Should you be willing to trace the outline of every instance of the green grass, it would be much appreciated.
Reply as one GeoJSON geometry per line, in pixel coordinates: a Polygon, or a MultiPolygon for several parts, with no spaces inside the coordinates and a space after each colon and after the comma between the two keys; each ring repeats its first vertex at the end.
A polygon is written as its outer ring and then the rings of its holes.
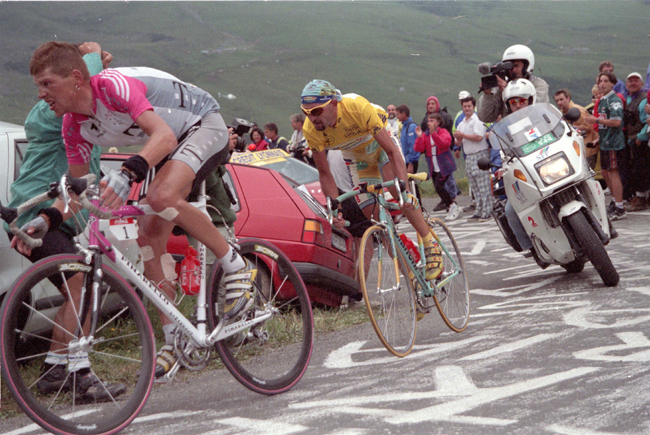
{"type": "Polygon", "coordinates": [[[568,86],[578,103],[587,104],[599,61],[608,59],[615,63],[617,75],[624,77],[632,71],[646,72],[647,59],[639,53],[647,53],[647,19],[650,13],[649,1],[619,1],[614,9],[610,2],[559,1],[461,2],[111,2],[89,4],[64,2],[0,2],[0,55],[0,120],[21,124],[36,100],[36,91],[27,70],[32,51],[46,40],[97,41],[115,56],[114,66],[149,66],[162,69],[208,90],[214,95],[233,93],[237,99],[218,98],[226,121],[242,116],[260,124],[276,122],[283,137],[291,134],[288,116],[299,111],[299,95],[304,85],[313,78],[328,79],[344,92],[357,92],[376,104],[408,104],[416,120],[423,118],[426,98],[435,94],[451,113],[458,111],[457,93],[464,89],[476,94],[480,80],[477,63],[498,61],[506,47],[516,43],[528,44],[536,54],[536,72],[548,82],[552,91],[568,86]]]}

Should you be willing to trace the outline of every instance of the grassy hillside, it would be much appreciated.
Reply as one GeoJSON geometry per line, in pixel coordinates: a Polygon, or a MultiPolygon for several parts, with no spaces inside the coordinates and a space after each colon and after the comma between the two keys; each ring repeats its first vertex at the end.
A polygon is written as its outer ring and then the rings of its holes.
{"type": "Polygon", "coordinates": [[[260,123],[277,122],[282,136],[291,135],[288,117],[299,110],[299,95],[304,85],[313,78],[328,79],[344,92],[356,92],[379,104],[408,104],[416,121],[424,116],[424,103],[429,95],[437,95],[453,114],[459,109],[456,98],[460,90],[477,91],[480,80],[477,63],[498,61],[505,48],[516,43],[528,44],[536,54],[536,73],[548,81],[552,92],[565,86],[571,89],[577,102],[587,104],[599,61],[609,59],[616,64],[616,73],[623,78],[634,70],[645,74],[649,59],[647,18],[650,14],[649,2],[581,2],[457,2],[198,2],[0,2],[0,120],[21,124],[37,97],[27,69],[32,51],[46,40],[97,41],[115,56],[114,66],[145,65],[162,69],[206,89],[218,98],[226,121],[238,116],[260,123]],[[219,98],[219,94],[234,94],[236,99],[219,98]]]}

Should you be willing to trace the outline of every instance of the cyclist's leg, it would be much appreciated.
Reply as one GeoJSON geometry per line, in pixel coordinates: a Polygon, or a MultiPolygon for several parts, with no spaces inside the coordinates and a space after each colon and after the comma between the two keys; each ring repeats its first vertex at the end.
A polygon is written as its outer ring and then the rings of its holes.
{"type": "MultiPolygon", "coordinates": [[[[441,250],[435,241],[429,230],[429,227],[426,222],[419,206],[415,207],[410,204],[405,203],[401,210],[422,239],[425,248],[426,264],[426,279],[432,280],[438,277],[442,271],[442,261],[441,250]]],[[[386,154],[382,151],[378,156],[378,165],[381,170],[383,180],[389,180],[394,179],[397,175],[392,163],[388,161],[386,154]]],[[[391,193],[396,196],[397,190],[391,187],[391,193]]]]}

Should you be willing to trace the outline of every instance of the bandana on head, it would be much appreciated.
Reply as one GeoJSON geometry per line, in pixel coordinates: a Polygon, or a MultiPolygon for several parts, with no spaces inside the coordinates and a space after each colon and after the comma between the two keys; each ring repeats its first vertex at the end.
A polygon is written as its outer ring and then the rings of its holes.
{"type": "Polygon", "coordinates": [[[303,89],[301,98],[302,100],[302,104],[310,104],[317,103],[321,104],[329,101],[334,98],[341,102],[342,97],[341,92],[335,88],[331,83],[323,80],[312,80],[303,89]]]}
{"type": "MultiPolygon", "coordinates": [[[[427,100],[427,107],[429,103],[429,102],[433,100],[436,102],[437,109],[435,113],[439,112],[440,111],[440,107],[439,100],[434,96],[430,96],[427,100]]],[[[427,114],[431,114],[428,112],[428,108],[427,110],[427,114]]]]}

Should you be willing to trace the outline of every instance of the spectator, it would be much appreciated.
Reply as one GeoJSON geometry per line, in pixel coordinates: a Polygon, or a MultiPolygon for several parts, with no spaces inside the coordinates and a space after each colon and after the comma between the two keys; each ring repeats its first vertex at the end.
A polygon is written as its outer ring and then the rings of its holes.
{"type": "Polygon", "coordinates": [[[295,114],[290,117],[291,125],[294,130],[289,144],[286,150],[294,157],[314,167],[315,165],[312,152],[303,134],[303,126],[305,118],[303,114],[295,114]]]}
{"type": "Polygon", "coordinates": [[[597,162],[599,150],[598,143],[598,132],[593,128],[593,124],[586,121],[589,114],[585,108],[574,103],[571,98],[571,94],[568,89],[560,89],[555,93],[554,98],[557,105],[563,114],[567,113],[569,109],[575,107],[580,110],[581,117],[575,122],[572,125],[584,135],[584,139],[586,150],[586,155],[589,166],[593,169],[595,169],[597,162]]]}
{"type": "Polygon", "coordinates": [[[643,86],[642,76],[636,72],[632,72],[626,79],[627,100],[624,109],[624,124],[627,134],[627,148],[630,154],[628,175],[627,180],[631,191],[636,193],[626,210],[631,212],[648,209],[648,199],[650,192],[650,149],[648,145],[647,122],[647,115],[644,109],[647,103],[647,94],[642,90],[643,86]]]}
{"type": "MultiPolygon", "coordinates": [[[[600,76],[600,74],[605,73],[614,73],[614,65],[608,60],[604,60],[606,61],[601,62],[599,66],[599,75],[596,80],[596,84],[598,84],[598,80],[600,76]]],[[[615,93],[623,95],[623,97],[627,97],[627,92],[625,84],[622,80],[618,79],[613,89],[615,93]]]]}
{"type": "Polygon", "coordinates": [[[274,149],[278,148],[284,150],[282,151],[287,151],[288,141],[283,137],[279,137],[277,125],[274,123],[269,123],[264,126],[264,133],[268,142],[268,149],[274,149]]]}
{"type": "Polygon", "coordinates": [[[585,107],[589,114],[593,114],[594,108],[596,104],[596,103],[602,96],[598,87],[598,85],[594,85],[591,90],[592,95],[591,96],[591,103],[585,107]]]}
{"type": "MultiPolygon", "coordinates": [[[[528,46],[520,45],[514,45],[505,50],[502,60],[504,62],[510,61],[515,65],[508,73],[508,79],[513,80],[519,78],[524,78],[530,81],[533,85],[536,91],[536,102],[549,102],[548,89],[548,84],[542,79],[533,75],[535,60],[533,53],[528,46]]],[[[485,89],[483,94],[478,101],[478,118],[484,122],[496,122],[499,116],[505,117],[509,113],[508,108],[502,98],[502,93],[509,82],[497,76],[498,88],[496,92],[491,89],[485,89]]]]}
{"type": "Polygon", "coordinates": [[[415,123],[410,115],[410,109],[405,105],[400,105],[397,109],[397,117],[402,125],[400,136],[400,141],[402,150],[408,173],[417,173],[420,153],[414,150],[414,146],[416,138],[416,130],[417,124],[415,123]]]}
{"type": "Polygon", "coordinates": [[[390,131],[389,132],[399,139],[402,127],[401,123],[397,117],[397,110],[395,104],[389,104],[386,109],[387,115],[388,115],[387,124],[386,128],[390,131]]]}
{"type": "MultiPolygon", "coordinates": [[[[471,97],[471,94],[467,91],[461,91],[459,94],[459,99],[461,110],[455,115],[452,131],[452,138],[460,123],[464,120],[465,116],[462,109],[462,105],[465,100],[471,97]]],[[[474,195],[470,187],[469,191],[470,199],[470,203],[468,206],[464,207],[462,211],[475,211],[476,205],[474,195]]],[[[457,142],[453,147],[455,159],[460,159],[461,155],[461,148],[457,142]]],[[[460,189],[458,189],[455,181],[452,183],[456,186],[450,186],[450,179],[447,184],[447,188],[450,192],[453,190],[460,194],[460,189]]],[[[463,159],[467,158],[463,152],[463,159]]],[[[436,209],[434,207],[434,212],[436,209]]]]}
{"type": "Polygon", "coordinates": [[[447,130],[441,127],[442,123],[442,118],[439,113],[433,113],[428,116],[428,126],[427,133],[423,133],[419,126],[416,130],[418,137],[415,144],[415,150],[419,152],[423,152],[429,147],[433,163],[431,176],[433,180],[436,191],[445,205],[450,210],[445,220],[450,221],[457,219],[460,214],[461,210],[455,201],[455,194],[453,198],[446,189],[445,185],[448,178],[453,176],[453,173],[456,169],[455,160],[451,151],[451,136],[447,130]]]}
{"type": "Polygon", "coordinates": [[[490,158],[490,150],[486,138],[486,128],[474,111],[476,102],[475,98],[471,97],[463,101],[462,108],[466,118],[460,123],[455,134],[456,140],[461,143],[462,148],[466,156],[466,173],[475,196],[476,202],[476,210],[474,215],[469,219],[481,222],[490,220],[493,204],[493,200],[491,192],[490,177],[489,172],[480,170],[476,162],[482,157],[490,158]]]}
{"type": "Polygon", "coordinates": [[[264,139],[264,133],[259,127],[255,127],[251,129],[250,136],[252,142],[249,146],[249,151],[262,151],[267,149],[269,145],[264,139]]]}
{"type": "MultiPolygon", "coordinates": [[[[426,108],[426,113],[420,125],[422,132],[427,132],[428,126],[428,115],[434,113],[440,113],[442,120],[442,127],[446,129],[449,132],[452,139],[452,150],[455,144],[455,140],[453,134],[453,120],[445,108],[441,109],[439,101],[436,96],[431,96],[427,99],[426,108]]],[[[450,195],[454,198],[461,193],[452,174],[446,181],[446,187],[450,195]]],[[[432,162],[431,150],[427,148],[425,155],[429,174],[431,174],[433,169],[432,162]]],[[[442,201],[434,207],[433,211],[438,211],[446,209],[444,202],[442,201]]]]}
{"type": "Polygon", "coordinates": [[[617,82],[616,76],[612,73],[607,72],[599,74],[598,85],[603,96],[598,103],[597,112],[598,117],[592,116],[587,118],[588,122],[599,124],[599,132],[601,155],[601,171],[614,200],[614,207],[610,205],[609,216],[611,220],[618,220],[627,218],[623,200],[623,187],[619,172],[624,161],[623,156],[625,145],[625,140],[623,132],[623,103],[613,90],[614,86],[617,82]]]}

